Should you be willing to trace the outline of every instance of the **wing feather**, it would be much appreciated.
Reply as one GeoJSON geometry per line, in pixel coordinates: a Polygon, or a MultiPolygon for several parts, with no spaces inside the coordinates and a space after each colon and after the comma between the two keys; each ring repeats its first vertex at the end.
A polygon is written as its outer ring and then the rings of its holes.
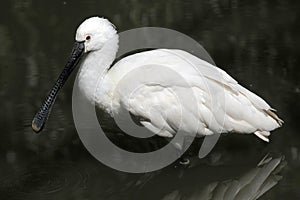
{"type": "MultiPolygon", "coordinates": [[[[241,85],[223,70],[187,52],[181,50],[159,49],[135,54],[124,58],[117,62],[111,70],[110,77],[117,85],[129,73],[144,66],[148,68],[142,70],[143,74],[135,77],[136,90],[133,92],[123,88],[118,91],[117,105],[124,105],[132,113],[142,119],[150,119],[147,121],[140,120],[144,126],[164,137],[171,137],[179,128],[183,129],[187,132],[196,132],[203,135],[213,132],[221,133],[234,131],[239,132],[252,133],[256,131],[270,131],[280,126],[283,122],[272,110],[272,108],[261,98],[241,85]],[[159,73],[151,74],[153,67],[158,66],[168,67],[180,75],[184,80],[183,81],[165,73],[159,73]],[[185,97],[182,102],[177,100],[173,93],[191,90],[196,98],[185,97]],[[144,81],[151,78],[152,82],[144,81]],[[188,85],[183,83],[186,81],[188,85]]],[[[259,136],[268,137],[263,134],[259,134],[259,136]]],[[[130,85],[129,80],[125,84],[130,85]]]]}

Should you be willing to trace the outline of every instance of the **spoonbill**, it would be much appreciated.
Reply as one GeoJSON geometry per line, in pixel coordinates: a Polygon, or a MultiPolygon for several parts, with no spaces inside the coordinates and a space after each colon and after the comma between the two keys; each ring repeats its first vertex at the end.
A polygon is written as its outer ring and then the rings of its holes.
{"type": "Polygon", "coordinates": [[[85,97],[99,107],[112,115],[123,108],[138,119],[139,123],[155,134],[164,137],[173,137],[180,128],[187,133],[192,132],[200,136],[232,132],[237,133],[254,134],[264,141],[269,142],[268,137],[271,131],[281,126],[284,122],[276,115],[274,110],[260,97],[242,86],[223,70],[185,51],[177,49],[158,49],[141,52],[125,57],[113,64],[118,50],[118,35],[115,27],[109,20],[99,17],[92,17],[85,20],[78,28],[76,32],[75,44],[66,65],[46,99],[32,121],[32,127],[35,132],[39,132],[43,129],[58,92],[82,57],[83,59],[78,73],[79,87],[85,97]],[[165,66],[182,76],[189,86],[182,84],[182,80],[169,76],[162,67],[161,72],[152,66],[165,66]],[[171,92],[175,91],[192,91],[192,96],[187,92],[184,99],[179,102],[171,92]],[[129,81],[136,77],[137,81],[136,91],[129,90],[129,81]],[[139,71],[138,76],[129,76],[125,82],[123,78],[135,70],[139,71]],[[122,90],[115,89],[122,82],[122,90]],[[153,82],[149,83],[142,82],[144,78],[153,82]],[[151,110],[152,106],[159,106],[159,109],[151,110]],[[97,83],[101,83],[99,87],[95,89],[97,83]]]}

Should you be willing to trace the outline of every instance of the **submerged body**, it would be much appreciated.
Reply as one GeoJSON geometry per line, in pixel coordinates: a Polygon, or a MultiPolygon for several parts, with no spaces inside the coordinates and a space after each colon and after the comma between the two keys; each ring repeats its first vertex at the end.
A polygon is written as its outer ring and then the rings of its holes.
{"type": "Polygon", "coordinates": [[[196,133],[200,136],[210,135],[216,133],[234,132],[239,133],[253,133],[265,141],[269,141],[268,137],[271,131],[281,126],[283,121],[277,117],[272,108],[261,98],[237,83],[234,79],[221,69],[185,51],[173,49],[160,49],[143,52],[127,56],[111,66],[118,50],[118,36],[112,24],[107,19],[93,17],[82,23],[76,32],[76,41],[84,43],[85,47],[84,51],[88,53],[82,63],[78,77],[80,89],[89,100],[108,112],[112,115],[118,114],[120,110],[125,110],[136,116],[140,123],[154,133],[164,137],[171,137],[177,133],[179,129],[187,133],[196,133]]]}

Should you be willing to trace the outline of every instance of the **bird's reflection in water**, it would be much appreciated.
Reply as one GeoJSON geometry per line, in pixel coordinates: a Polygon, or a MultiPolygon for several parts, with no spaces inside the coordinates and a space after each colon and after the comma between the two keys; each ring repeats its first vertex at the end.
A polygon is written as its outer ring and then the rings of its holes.
{"type": "Polygon", "coordinates": [[[280,174],[286,165],[283,156],[266,156],[254,168],[248,163],[246,167],[241,165],[231,164],[232,165],[224,164],[220,166],[215,166],[203,164],[194,164],[187,168],[180,167],[174,168],[174,165],[158,171],[142,174],[133,174],[114,171],[109,168],[103,167],[93,160],[87,159],[69,163],[65,161],[54,163],[30,163],[22,170],[17,170],[12,173],[7,169],[7,176],[1,177],[0,182],[0,199],[13,199],[10,197],[17,197],[14,199],[68,199],[68,197],[79,200],[84,199],[106,199],[110,200],[123,199],[149,199],[178,200],[215,200],[219,199],[226,200],[231,200],[235,199],[242,200],[246,199],[250,200],[257,199],[267,192],[279,182],[282,177],[280,174]]]}
{"type": "Polygon", "coordinates": [[[250,200],[254,200],[259,198],[277,184],[281,180],[282,176],[279,174],[286,165],[286,163],[283,156],[274,157],[267,155],[258,163],[256,167],[243,174],[237,178],[230,179],[223,181],[217,182],[213,182],[207,185],[204,189],[199,185],[192,188],[200,188],[194,192],[188,194],[184,194],[179,190],[175,190],[168,194],[163,197],[163,200],[180,200],[184,199],[189,200],[199,199],[204,200],[243,200],[245,199],[250,200]]]}

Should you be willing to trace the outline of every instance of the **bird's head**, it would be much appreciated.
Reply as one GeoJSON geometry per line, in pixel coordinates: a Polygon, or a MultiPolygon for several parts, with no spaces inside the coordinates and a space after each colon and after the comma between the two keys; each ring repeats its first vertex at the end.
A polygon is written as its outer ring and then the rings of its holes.
{"type": "Polygon", "coordinates": [[[84,43],[84,53],[88,52],[98,50],[102,48],[106,41],[110,40],[112,37],[116,35],[116,33],[115,26],[111,23],[107,19],[98,17],[93,17],[86,19],[78,28],[76,32],[76,42],[83,43],[84,43]]]}
{"type": "Polygon", "coordinates": [[[58,92],[72,72],[80,60],[84,53],[100,50],[104,45],[108,41],[113,38],[117,35],[114,25],[113,25],[106,19],[98,17],[92,17],[85,20],[78,28],[76,32],[76,36],[74,46],[72,50],[71,54],[63,70],[49,94],[45,101],[42,105],[40,109],[35,116],[32,122],[32,127],[35,132],[40,132],[43,128],[46,122],[58,92]]]}

